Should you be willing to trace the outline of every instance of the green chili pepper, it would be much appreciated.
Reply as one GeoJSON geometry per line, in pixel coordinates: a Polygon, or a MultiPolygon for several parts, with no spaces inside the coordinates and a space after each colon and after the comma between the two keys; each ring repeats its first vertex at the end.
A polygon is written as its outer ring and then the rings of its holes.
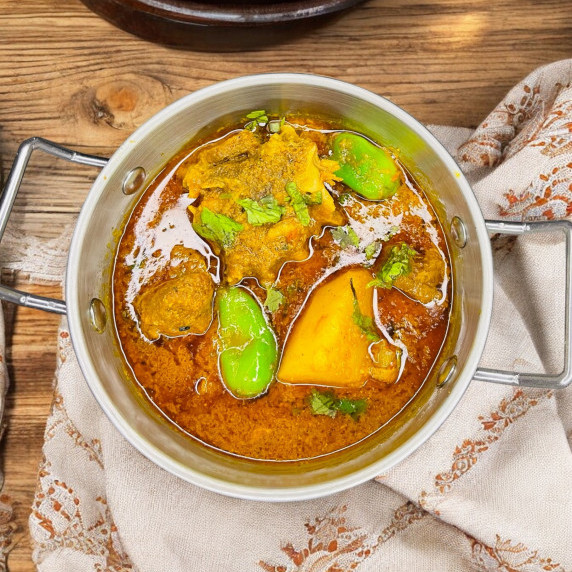
{"type": "Polygon", "coordinates": [[[352,133],[343,132],[335,136],[333,143],[333,153],[332,158],[338,162],[340,167],[335,174],[342,178],[343,182],[364,198],[372,200],[378,200],[391,197],[397,190],[401,183],[401,173],[395,162],[388,152],[372,143],[363,137],[352,133]]]}
{"type": "Polygon", "coordinates": [[[263,310],[254,298],[242,287],[234,287],[220,291],[217,298],[219,317],[219,328],[218,332],[222,350],[219,356],[219,366],[224,385],[236,398],[254,398],[264,393],[273,380],[278,360],[278,351],[276,339],[264,316],[263,310]]]}

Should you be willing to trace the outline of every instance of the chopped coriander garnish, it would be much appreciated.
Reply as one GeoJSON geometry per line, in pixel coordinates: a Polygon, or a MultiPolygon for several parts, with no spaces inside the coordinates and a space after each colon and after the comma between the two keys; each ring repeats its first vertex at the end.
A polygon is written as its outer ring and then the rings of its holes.
{"type": "Polygon", "coordinates": [[[353,283],[353,280],[350,280],[350,285],[353,297],[353,310],[352,319],[369,341],[374,342],[379,341],[380,337],[377,332],[371,317],[364,315],[361,311],[353,283]]]}
{"type": "Polygon", "coordinates": [[[343,193],[339,196],[338,200],[339,204],[343,206],[344,205],[348,202],[351,197],[352,196],[348,193],[343,193]]]}
{"type": "Polygon", "coordinates": [[[384,240],[388,240],[388,239],[396,234],[400,231],[400,227],[396,225],[392,225],[390,228],[389,233],[386,234],[384,238],[384,240]]]}
{"type": "Polygon", "coordinates": [[[252,120],[246,124],[245,124],[244,128],[254,132],[258,126],[262,127],[266,125],[269,120],[266,114],[265,110],[257,110],[249,113],[246,117],[252,120]]]}
{"type": "Polygon", "coordinates": [[[336,417],[335,399],[334,394],[330,392],[321,393],[313,389],[308,399],[313,413],[317,415],[326,415],[332,417],[336,417]]]}
{"type": "Polygon", "coordinates": [[[203,208],[200,214],[200,221],[192,223],[193,228],[201,237],[215,241],[227,248],[233,245],[237,233],[243,230],[243,225],[224,215],[214,212],[207,208],[203,208]]]}
{"type": "Polygon", "coordinates": [[[322,196],[322,192],[318,191],[311,196],[307,195],[303,195],[303,199],[307,205],[318,205],[322,204],[323,197],[322,196]]]}
{"type": "Polygon", "coordinates": [[[141,268],[145,263],[146,262],[146,258],[144,255],[142,258],[138,258],[133,264],[127,266],[130,271],[141,268]]]}
{"type": "Polygon", "coordinates": [[[370,260],[378,255],[381,249],[381,245],[380,245],[379,241],[375,240],[366,247],[365,250],[366,260],[370,260]]]}
{"type": "Polygon", "coordinates": [[[332,237],[342,248],[346,248],[350,246],[357,248],[359,247],[359,238],[353,229],[348,225],[342,226],[335,227],[331,229],[332,237]]]}
{"type": "Polygon", "coordinates": [[[272,195],[269,195],[264,197],[257,202],[249,198],[242,199],[236,202],[246,211],[248,223],[254,226],[260,226],[265,224],[278,222],[281,218],[285,211],[284,207],[279,205],[276,200],[272,195]]]}
{"type": "Polygon", "coordinates": [[[290,198],[290,202],[298,219],[303,226],[308,226],[310,223],[310,217],[307,205],[295,182],[291,181],[286,184],[286,191],[290,198]]]}
{"type": "Polygon", "coordinates": [[[350,415],[353,419],[357,421],[360,414],[364,412],[367,407],[367,403],[365,399],[353,400],[346,398],[337,398],[332,391],[320,392],[314,389],[308,398],[308,402],[312,411],[316,415],[325,415],[334,418],[338,413],[350,415]]]}
{"type": "Polygon", "coordinates": [[[355,400],[351,400],[347,398],[342,398],[337,401],[337,408],[340,413],[345,414],[351,415],[354,419],[360,414],[364,412],[367,406],[367,403],[365,399],[355,400]]]}
{"type": "Polygon", "coordinates": [[[277,120],[273,120],[268,123],[268,129],[270,133],[279,133],[280,131],[280,122],[277,120]]]}
{"type": "Polygon", "coordinates": [[[257,119],[266,118],[265,120],[267,120],[267,118],[266,114],[265,110],[256,110],[251,112],[245,116],[249,119],[257,119]]]}
{"type": "Polygon", "coordinates": [[[270,120],[268,123],[268,131],[273,134],[278,133],[280,132],[285,123],[285,117],[283,117],[279,120],[270,120]]]}
{"type": "Polygon", "coordinates": [[[392,225],[388,231],[382,236],[379,237],[379,240],[386,242],[387,241],[395,235],[400,232],[400,227],[395,225],[392,225]]]}
{"type": "Polygon", "coordinates": [[[278,290],[271,287],[267,289],[267,295],[266,300],[264,304],[271,313],[276,312],[281,305],[284,301],[284,295],[278,290]]]}
{"type": "Polygon", "coordinates": [[[411,272],[411,265],[413,257],[418,253],[404,242],[398,246],[394,246],[391,250],[389,257],[381,269],[376,275],[375,279],[367,285],[386,288],[391,288],[395,280],[400,276],[405,276],[411,272]]]}

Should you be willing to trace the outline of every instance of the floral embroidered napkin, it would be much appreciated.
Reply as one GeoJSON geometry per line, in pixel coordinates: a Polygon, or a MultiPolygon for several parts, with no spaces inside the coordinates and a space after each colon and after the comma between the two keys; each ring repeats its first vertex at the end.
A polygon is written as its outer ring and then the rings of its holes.
{"type": "MultiPolygon", "coordinates": [[[[219,496],[179,480],[149,462],[121,437],[96,404],[79,370],[64,319],[59,335],[59,362],[54,402],[45,433],[44,455],[30,521],[36,563],[40,571],[281,571],[401,571],[496,570],[509,571],[572,570],[572,388],[560,391],[533,390],[473,382],[453,414],[424,446],[386,474],[351,490],[314,501],[279,504],[250,502],[219,496]]],[[[471,182],[487,218],[552,219],[572,215],[572,59],[540,68],[516,86],[475,131],[435,126],[434,132],[456,158],[471,182]]],[[[494,318],[482,365],[529,371],[560,371],[563,356],[564,246],[552,235],[525,238],[492,237],[495,260],[495,297],[494,318]]]]}
{"type": "MultiPolygon", "coordinates": [[[[0,494],[0,572],[7,570],[7,555],[14,545],[14,534],[17,527],[13,518],[13,511],[12,500],[10,496],[5,494],[0,494]]],[[[6,365],[5,354],[4,316],[0,305],[0,438],[5,430],[5,424],[3,417],[5,406],[5,399],[8,388],[8,374],[6,365]]],[[[4,476],[0,470],[0,491],[2,488],[4,480],[4,476]]]]}

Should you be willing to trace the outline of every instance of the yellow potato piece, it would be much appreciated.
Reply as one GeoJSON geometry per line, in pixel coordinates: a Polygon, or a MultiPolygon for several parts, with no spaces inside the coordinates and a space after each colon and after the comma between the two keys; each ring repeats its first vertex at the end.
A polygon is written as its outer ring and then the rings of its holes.
{"type": "Polygon", "coordinates": [[[354,320],[354,297],[351,287],[352,282],[362,316],[373,318],[373,288],[366,287],[372,278],[371,272],[363,268],[340,270],[335,277],[328,280],[311,294],[305,308],[294,324],[287,340],[277,377],[282,383],[297,384],[313,384],[334,387],[356,388],[361,386],[371,377],[377,378],[376,372],[385,382],[391,377],[394,382],[398,374],[395,368],[396,360],[387,356],[387,352],[392,352],[395,359],[395,348],[383,340],[371,347],[379,346],[380,351],[376,357],[379,363],[374,362],[368,350],[372,342],[354,320]],[[379,361],[381,349],[386,356],[379,361]],[[376,371],[377,367],[384,371],[376,371]]]}

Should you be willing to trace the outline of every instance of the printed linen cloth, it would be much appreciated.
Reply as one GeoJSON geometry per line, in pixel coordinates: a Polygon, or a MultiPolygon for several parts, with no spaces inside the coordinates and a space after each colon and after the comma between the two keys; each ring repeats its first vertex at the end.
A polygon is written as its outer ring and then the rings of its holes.
{"type": "MultiPolygon", "coordinates": [[[[376,479],[348,491],[312,501],[279,504],[252,502],[220,496],[179,480],[144,458],[116,431],[92,397],[76,361],[64,319],[59,335],[59,358],[53,406],[45,434],[44,456],[29,524],[39,571],[261,571],[265,572],[419,570],[571,571],[572,567],[572,388],[554,391],[507,387],[473,381],[458,407],[431,439],[410,457],[376,479]]],[[[486,218],[549,220],[572,215],[572,63],[571,59],[540,68],[516,86],[476,130],[436,127],[432,130],[456,158],[472,184],[486,218]]],[[[563,359],[564,241],[547,234],[529,238],[492,237],[495,269],[494,317],[482,365],[522,371],[560,371],[563,359]]]]}

